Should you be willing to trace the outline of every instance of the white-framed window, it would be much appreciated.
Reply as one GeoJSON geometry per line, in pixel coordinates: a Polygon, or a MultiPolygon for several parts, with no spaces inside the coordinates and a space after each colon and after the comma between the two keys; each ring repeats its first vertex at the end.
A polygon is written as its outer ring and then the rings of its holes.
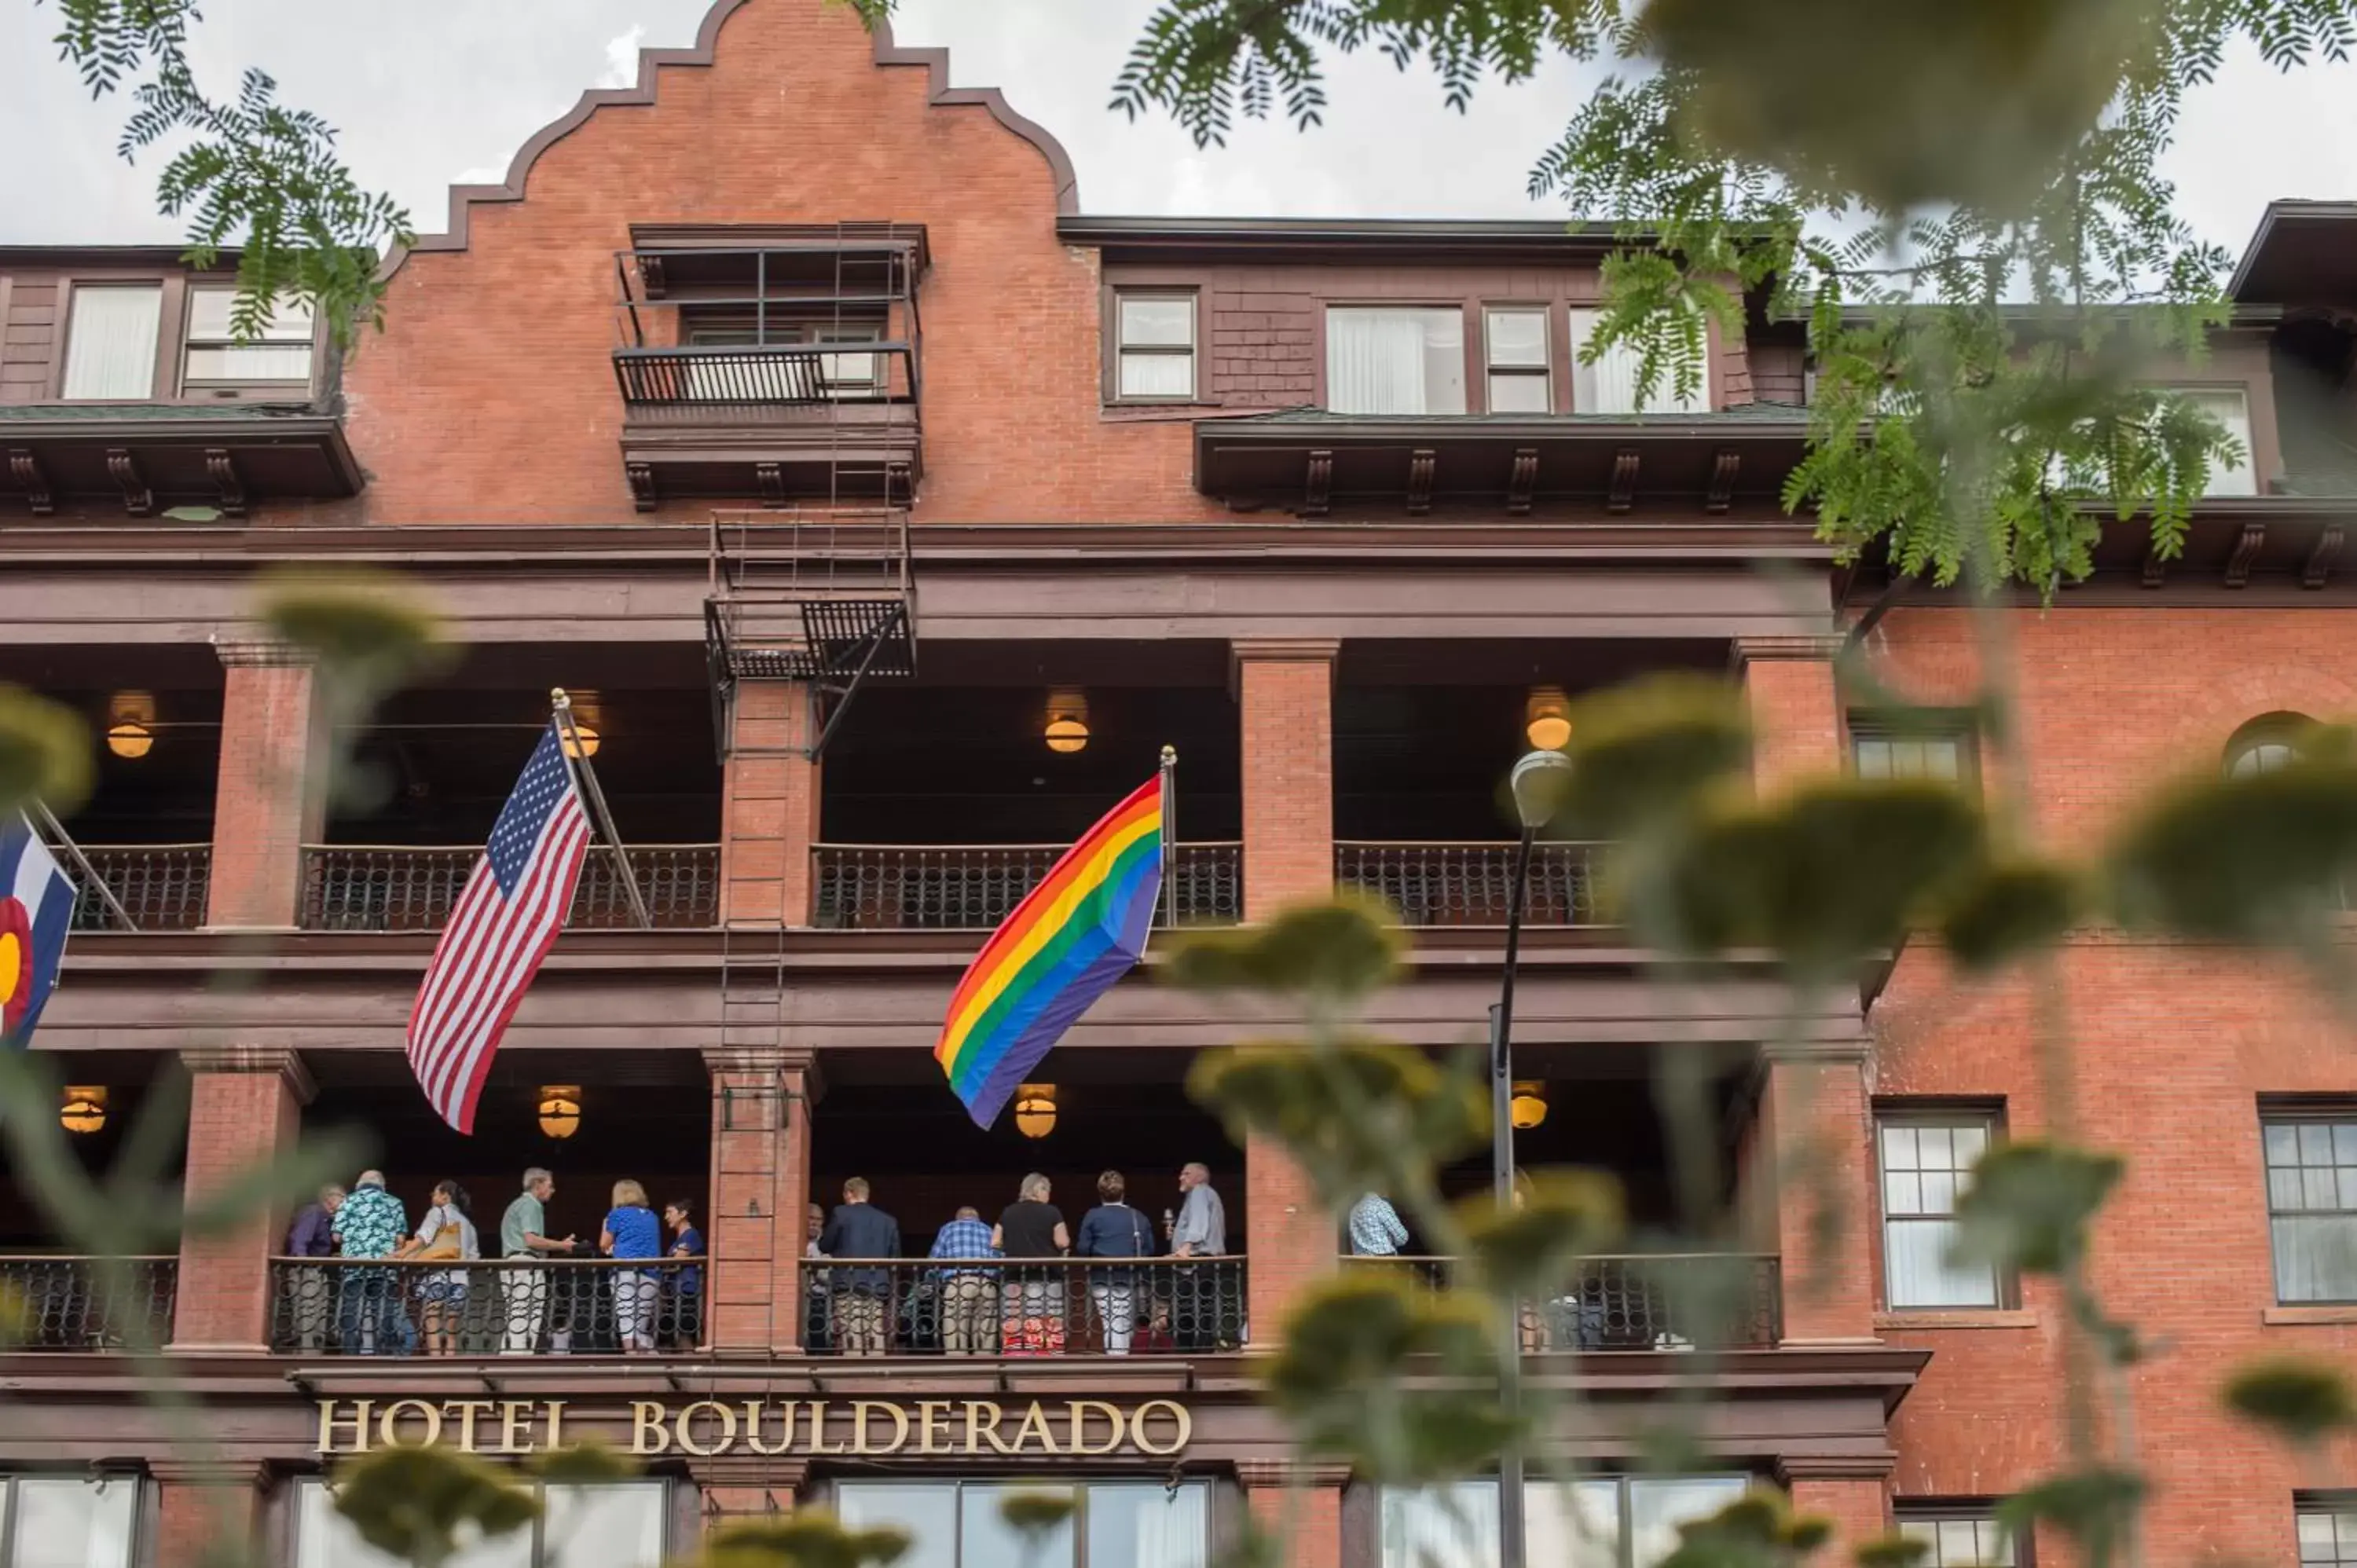
{"type": "Polygon", "coordinates": [[[1045,1490],[1037,1484],[950,1479],[841,1481],[835,1486],[835,1512],[848,1525],[864,1528],[888,1524],[910,1532],[912,1542],[895,1568],[1206,1568],[1209,1562],[1209,1487],[1198,1480],[1169,1487],[1159,1481],[1093,1481],[1073,1486],[1075,1510],[1033,1546],[1003,1521],[999,1508],[1009,1492],[1045,1490]]]}
{"type": "Polygon", "coordinates": [[[2300,1498],[2296,1504],[2296,1522],[2299,1568],[2357,1568],[2357,1498],[2339,1497],[2327,1498],[2300,1498]]]}
{"type": "Polygon", "coordinates": [[[182,373],[182,386],[197,388],[308,383],[311,372],[314,322],[309,304],[290,298],[275,301],[270,319],[255,341],[241,344],[234,341],[231,312],[236,291],[233,285],[200,285],[188,289],[188,324],[182,373]]]}
{"type": "Polygon", "coordinates": [[[1484,324],[1488,411],[1492,413],[1543,413],[1552,411],[1548,312],[1544,306],[1498,306],[1486,308],[1484,324]]]}
{"type": "MultiPolygon", "coordinates": [[[[1532,1481],[1525,1485],[1526,1554],[1530,1562],[1568,1568],[1652,1568],[1677,1549],[1679,1526],[1710,1517],[1741,1498],[1753,1482],[1740,1474],[1684,1477],[1597,1477],[1567,1483],[1532,1481]]],[[[1381,1568],[1495,1568],[1499,1561],[1497,1482],[1476,1479],[1426,1490],[1386,1490],[1381,1498],[1381,1568]]]]}
{"type": "Polygon", "coordinates": [[[1927,1505],[1900,1509],[1897,1527],[1901,1539],[1921,1543],[1924,1549],[1918,1568],[2018,1568],[2018,1560],[2013,1540],[1986,1508],[1927,1505]]]}
{"type": "Polygon", "coordinates": [[[1587,413],[1686,413],[1707,412],[1711,406],[1707,362],[1701,383],[1693,398],[1680,398],[1667,365],[1641,408],[1638,394],[1641,353],[1625,341],[1608,347],[1593,363],[1586,362],[1585,352],[1603,313],[1595,308],[1574,308],[1569,312],[1574,412],[1587,413]]]}
{"type": "Polygon", "coordinates": [[[1115,298],[1115,396],[1122,401],[1190,401],[1196,396],[1196,296],[1190,292],[1121,291],[1115,298]]]}
{"type": "Polygon", "coordinates": [[[2263,1112],[2262,1128],[2271,1241],[2277,1301],[2286,1304],[2357,1303],[2357,1108],[2331,1112],[2263,1112]]]}
{"type": "Polygon", "coordinates": [[[1467,412],[1464,312],[1460,306],[1335,306],[1327,309],[1327,406],[1331,412],[1358,414],[1461,414],[1467,412]]]}
{"type": "Polygon", "coordinates": [[[61,396],[70,400],[144,400],[155,397],[162,295],[161,284],[124,285],[77,284],[70,291],[61,396]]]}
{"type": "Polygon", "coordinates": [[[2239,446],[2239,456],[2231,464],[2213,463],[2207,477],[2204,494],[2218,497],[2256,496],[2259,492],[2253,454],[2252,432],[2247,393],[2240,388],[2184,387],[2174,389],[2224,426],[2239,446]]]}
{"type": "Polygon", "coordinates": [[[139,1478],[126,1475],[93,1477],[78,1474],[70,1476],[24,1475],[0,1477],[0,1568],[133,1568],[140,1489],[139,1478]]]}
{"type": "Polygon", "coordinates": [[[1947,1253],[1956,1235],[1956,1203],[1969,1188],[1972,1169],[1994,1140],[1995,1117],[1967,1112],[1886,1112],[1878,1115],[1878,1145],[1882,1206],[1886,1304],[1891,1309],[1991,1308],[2002,1305],[2002,1283],[1990,1265],[1951,1265],[1947,1253]]]}
{"type": "MultiPolygon", "coordinates": [[[[649,1568],[666,1560],[670,1499],[668,1484],[658,1479],[582,1486],[542,1486],[542,1518],[509,1535],[465,1543],[446,1568],[649,1568]]],[[[407,1559],[386,1555],[369,1546],[336,1509],[329,1485],[313,1477],[296,1483],[295,1568],[407,1568],[407,1559]]]]}

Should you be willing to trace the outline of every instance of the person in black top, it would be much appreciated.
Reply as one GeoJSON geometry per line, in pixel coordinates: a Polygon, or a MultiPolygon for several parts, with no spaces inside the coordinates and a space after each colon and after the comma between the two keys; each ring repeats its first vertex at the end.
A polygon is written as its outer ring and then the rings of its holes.
{"type": "MultiPolygon", "coordinates": [[[[1059,1354],[1063,1348],[1067,1274],[1059,1267],[1010,1268],[1001,1301],[1005,1317],[1002,1348],[1006,1356],[1059,1354]]],[[[1045,1176],[1035,1172],[1024,1176],[1018,1201],[1004,1210],[993,1232],[993,1243],[1008,1260],[1057,1258],[1070,1251],[1070,1236],[1061,1213],[1049,1202],[1050,1184],[1045,1176]]]]}
{"type": "MultiPolygon", "coordinates": [[[[1080,1256],[1127,1258],[1152,1256],[1156,1250],[1152,1223],[1125,1202],[1125,1180],[1121,1172],[1108,1169],[1097,1180],[1098,1205],[1083,1216],[1075,1250],[1080,1256]]],[[[1106,1355],[1127,1356],[1138,1317],[1137,1272],[1133,1268],[1090,1269],[1089,1291],[1100,1326],[1106,1355]]]]}
{"type": "MultiPolygon", "coordinates": [[[[884,1267],[835,1267],[831,1270],[836,1347],[845,1355],[872,1356],[885,1353],[890,1275],[884,1267]]],[[[845,1182],[842,1203],[834,1211],[818,1240],[820,1253],[830,1258],[889,1260],[899,1255],[900,1242],[897,1220],[869,1202],[869,1183],[855,1176],[845,1182]]]]}

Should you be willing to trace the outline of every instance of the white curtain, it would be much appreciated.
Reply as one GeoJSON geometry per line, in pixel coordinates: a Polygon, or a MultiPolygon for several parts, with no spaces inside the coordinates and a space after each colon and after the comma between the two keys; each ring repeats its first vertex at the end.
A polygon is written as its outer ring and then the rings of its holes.
{"type": "Polygon", "coordinates": [[[910,1547],[895,1563],[895,1568],[958,1568],[958,1515],[960,1490],[956,1482],[845,1482],[836,1487],[836,1512],[845,1524],[859,1529],[889,1525],[909,1532],[910,1547]]]}
{"type": "Polygon", "coordinates": [[[2213,463],[2208,476],[2204,493],[2212,496],[2257,496],[2258,489],[2253,459],[2250,421],[2246,393],[2238,390],[2188,390],[2183,394],[2197,407],[2221,423],[2238,444],[2241,454],[2233,464],[2213,463]]]}
{"type": "Polygon", "coordinates": [[[1748,1478],[1728,1476],[1667,1478],[1633,1478],[1630,1483],[1630,1527],[1634,1568],[1652,1568],[1674,1552],[1680,1543],[1678,1526],[1711,1517],[1741,1497],[1749,1487],[1748,1478]]]}
{"type": "Polygon", "coordinates": [[[131,1568],[131,1544],[138,1488],[135,1479],[122,1476],[96,1482],[76,1478],[24,1477],[16,1483],[15,1551],[10,1568],[131,1568]]]}
{"type": "Polygon", "coordinates": [[[2357,1301],[2357,1213],[2324,1215],[2277,1215],[2271,1223],[2277,1296],[2283,1303],[2357,1301]]]}
{"type": "Polygon", "coordinates": [[[1327,407],[1333,412],[1363,414],[1436,414],[1465,413],[1463,314],[1457,310],[1379,307],[1332,307],[1327,313],[1328,344],[1327,407]]]}
{"type": "Polygon", "coordinates": [[[1127,1568],[1204,1568],[1208,1555],[1206,1487],[1189,1483],[1171,1491],[1158,1483],[1100,1483],[1087,1487],[1088,1562],[1094,1563],[1117,1563],[1127,1568]]]}
{"type": "Polygon", "coordinates": [[[71,293],[63,394],[68,399],[147,399],[156,395],[156,371],[161,298],[160,287],[116,286],[79,286],[71,293]]]}
{"type": "Polygon", "coordinates": [[[541,1568],[651,1568],[664,1560],[667,1489],[661,1481],[569,1487],[549,1486],[545,1490],[541,1568]]]}
{"type": "MultiPolygon", "coordinates": [[[[296,1568],[407,1568],[408,1559],[385,1554],[370,1546],[335,1508],[333,1496],[325,1482],[307,1479],[297,1487],[296,1568]]],[[[533,1568],[533,1529],[528,1526],[490,1541],[477,1540],[462,1547],[449,1561],[447,1568],[533,1568]]]]}
{"type": "Polygon", "coordinates": [[[1994,1272],[1985,1266],[1953,1267],[1946,1259],[1957,1231],[1953,1219],[1916,1219],[1887,1221],[1885,1252],[1888,1304],[1893,1308],[1994,1307],[1998,1305],[1994,1272]]]}
{"type": "Polygon", "coordinates": [[[1495,1481],[1469,1481],[1419,1491],[1384,1490],[1382,1498],[1382,1568],[1494,1568],[1501,1558],[1497,1527],[1498,1497],[1495,1481]]]}
{"type": "Polygon", "coordinates": [[[1607,349],[1592,365],[1582,358],[1602,313],[1594,309],[1570,310],[1575,413],[1700,413],[1710,409],[1707,364],[1696,397],[1680,398],[1665,365],[1642,409],[1639,408],[1638,389],[1641,354],[1632,345],[1619,343],[1607,349]]]}

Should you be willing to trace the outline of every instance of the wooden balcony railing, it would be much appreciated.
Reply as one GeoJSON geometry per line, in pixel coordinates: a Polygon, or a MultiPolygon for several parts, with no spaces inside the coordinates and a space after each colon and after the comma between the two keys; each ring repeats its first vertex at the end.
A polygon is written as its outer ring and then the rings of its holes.
{"type": "Polygon", "coordinates": [[[700,1343],[706,1260],[546,1259],[520,1263],[500,1260],[371,1260],[281,1257],[272,1260],[271,1348],[278,1353],[322,1356],[687,1353],[700,1343]]]}
{"type": "MultiPolygon", "coordinates": [[[[1335,881],[1378,896],[1399,911],[1404,924],[1413,927],[1503,927],[1507,922],[1516,845],[1511,842],[1477,843],[1339,841],[1335,846],[1335,881]]],[[[1599,908],[1596,870],[1602,845],[1589,843],[1547,843],[1534,846],[1524,914],[1525,922],[1533,926],[1594,927],[1606,924],[1599,908]]]]}
{"type": "MultiPolygon", "coordinates": [[[[394,846],[314,845],[305,847],[302,926],[308,929],[345,931],[439,930],[482,852],[479,846],[394,846]]],[[[630,861],[653,925],[662,928],[704,928],[717,924],[719,848],[716,843],[630,845],[630,861]]],[[[612,851],[606,845],[591,846],[566,923],[568,929],[626,929],[635,923],[612,851]]]]}
{"type": "MultiPolygon", "coordinates": [[[[171,843],[167,844],[83,844],[81,849],[141,931],[195,929],[204,924],[209,889],[210,850],[210,843],[171,843]]],[[[84,889],[74,911],[73,929],[92,931],[122,929],[121,923],[96,891],[84,889]]]]}
{"type": "MultiPolygon", "coordinates": [[[[1523,1349],[1533,1352],[1773,1348],[1781,1338],[1781,1260],[1772,1254],[1728,1253],[1602,1255],[1582,1259],[1565,1285],[1545,1299],[1523,1304],[1522,1316],[1523,1349]]],[[[1430,1289],[1447,1289],[1456,1261],[1443,1256],[1346,1257],[1345,1265],[1353,1269],[1398,1271],[1430,1289]]]]}
{"type": "Polygon", "coordinates": [[[112,1278],[104,1262],[82,1255],[0,1255],[0,1350],[72,1351],[122,1350],[145,1345],[161,1346],[170,1338],[177,1280],[177,1257],[144,1256],[114,1261],[128,1279],[112,1278]]]}
{"type": "MultiPolygon", "coordinates": [[[[814,847],[816,924],[822,928],[900,929],[991,929],[1045,876],[1068,846],[1056,844],[975,845],[897,845],[828,843],[814,847]]],[[[1241,844],[1234,843],[1180,843],[1174,854],[1168,900],[1179,923],[1229,923],[1241,918],[1241,844]]]]}
{"type": "Polygon", "coordinates": [[[972,1261],[831,1260],[805,1264],[804,1345],[812,1354],[1048,1357],[1216,1353],[1240,1350],[1245,1342],[1246,1260],[1240,1257],[1157,1259],[1071,1258],[972,1261]]]}

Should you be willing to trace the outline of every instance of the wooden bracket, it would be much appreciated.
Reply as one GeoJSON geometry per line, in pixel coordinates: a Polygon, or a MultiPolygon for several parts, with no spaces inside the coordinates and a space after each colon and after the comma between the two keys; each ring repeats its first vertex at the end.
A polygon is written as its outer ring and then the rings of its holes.
{"type": "Polygon", "coordinates": [[[205,449],[204,456],[207,472],[218,490],[220,509],[228,516],[242,518],[248,513],[248,496],[231,453],[225,448],[214,447],[205,449]]]}
{"type": "Polygon", "coordinates": [[[1732,449],[1721,448],[1715,454],[1705,509],[1709,514],[1725,514],[1730,510],[1733,492],[1739,472],[1740,454],[1732,449]]]}
{"type": "Polygon", "coordinates": [[[1333,455],[1330,449],[1312,449],[1308,455],[1303,516],[1323,517],[1329,511],[1333,463],[1333,455]]]}
{"type": "Polygon", "coordinates": [[[902,506],[913,503],[913,487],[910,465],[906,462],[889,462],[885,467],[885,493],[887,506],[902,506]]]}
{"type": "Polygon", "coordinates": [[[1429,514],[1436,463],[1436,452],[1430,448],[1415,448],[1411,450],[1409,457],[1408,488],[1406,510],[1412,517],[1429,514]]]}
{"type": "Polygon", "coordinates": [[[55,499],[48,479],[34,453],[27,449],[10,449],[8,456],[8,465],[12,478],[26,489],[33,516],[49,516],[55,511],[55,499]]]}
{"type": "Polygon", "coordinates": [[[2158,553],[2158,549],[2148,543],[2142,566],[2141,576],[2142,585],[2147,589],[2158,589],[2165,585],[2169,563],[2158,553]]]}
{"type": "Polygon", "coordinates": [[[1640,453],[1633,447],[1621,447],[1614,455],[1606,504],[1608,513],[1628,513],[1632,508],[1640,465],[1640,453]]]}
{"type": "Polygon", "coordinates": [[[642,512],[655,510],[658,501],[654,475],[651,465],[644,462],[627,462],[626,474],[632,493],[635,509],[642,512]]]}
{"type": "Polygon", "coordinates": [[[2335,525],[2321,529],[2303,567],[2301,580],[2304,588],[2319,589],[2326,585],[2330,572],[2343,545],[2345,532],[2341,527],[2335,525]]]}
{"type": "Polygon", "coordinates": [[[1532,511],[1538,462],[1538,450],[1533,446],[1514,449],[1510,472],[1507,509],[1510,515],[1527,515],[1532,511]]]}
{"type": "Polygon", "coordinates": [[[126,448],[117,447],[105,450],[105,462],[109,474],[123,489],[126,513],[135,518],[151,514],[154,502],[153,493],[138,468],[131,452],[126,448]]]}
{"type": "Polygon", "coordinates": [[[786,499],[781,463],[774,462],[761,462],[755,465],[756,480],[765,504],[773,507],[782,506],[786,499]]]}
{"type": "Polygon", "coordinates": [[[2254,564],[2265,540],[2266,529],[2262,522],[2250,522],[2244,525],[2235,542],[2224,568],[2223,582],[2225,586],[2238,589],[2246,586],[2254,564]]]}

